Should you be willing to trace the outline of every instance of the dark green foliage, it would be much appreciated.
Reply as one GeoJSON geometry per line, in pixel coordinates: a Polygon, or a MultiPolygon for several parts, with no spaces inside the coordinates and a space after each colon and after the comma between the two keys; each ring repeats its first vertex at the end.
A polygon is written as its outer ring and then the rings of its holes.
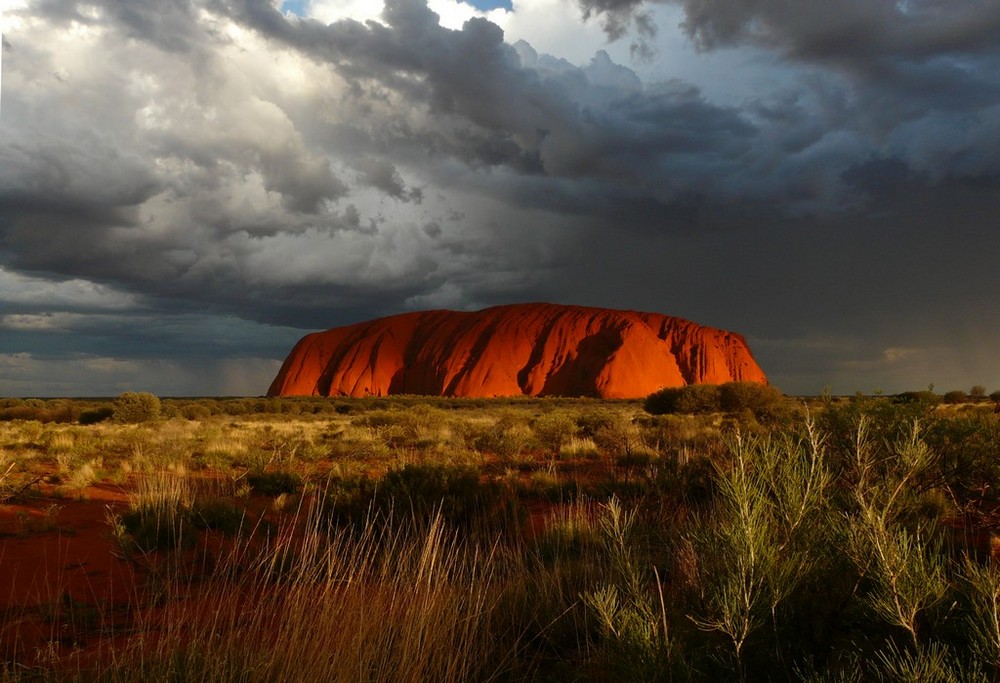
{"type": "Polygon", "coordinates": [[[731,413],[737,413],[750,412],[758,421],[773,423],[779,418],[787,414],[784,403],[784,395],[775,387],[752,382],[731,382],[719,385],[719,396],[720,406],[723,411],[731,413]]]}
{"type": "Polygon", "coordinates": [[[130,424],[136,424],[151,421],[159,417],[161,410],[161,403],[159,398],[149,392],[124,392],[116,398],[114,405],[114,420],[119,423],[130,424]]]}
{"type": "Polygon", "coordinates": [[[504,501],[496,484],[482,481],[478,470],[472,467],[429,464],[411,464],[390,472],[377,482],[364,477],[335,478],[329,482],[326,494],[329,512],[340,521],[358,523],[371,516],[397,524],[412,524],[422,528],[437,514],[449,525],[462,530],[495,526],[507,511],[509,501],[504,501]]]}
{"type": "Polygon", "coordinates": [[[88,425],[95,424],[109,420],[114,416],[115,410],[112,406],[101,406],[101,407],[83,411],[80,413],[79,424],[84,425],[88,425]]]}
{"type": "Polygon", "coordinates": [[[121,522],[130,539],[141,552],[192,547],[196,541],[196,533],[188,510],[184,510],[171,514],[157,514],[156,511],[140,509],[130,511],[122,515],[121,522]]]}
{"type": "Polygon", "coordinates": [[[607,410],[595,409],[585,411],[579,414],[576,421],[580,436],[586,438],[593,438],[601,431],[609,426],[614,419],[614,414],[607,410]]]}
{"type": "Polygon", "coordinates": [[[924,438],[928,444],[938,455],[941,475],[960,505],[967,511],[981,517],[1000,505],[1000,423],[993,414],[963,415],[929,421],[924,432],[924,438]]]}
{"type": "Polygon", "coordinates": [[[705,384],[695,384],[682,387],[664,388],[647,397],[644,404],[644,409],[648,412],[655,415],[668,414],[707,414],[721,411],[721,393],[719,385],[705,384]]]}
{"type": "Polygon", "coordinates": [[[222,497],[211,497],[197,500],[190,515],[195,527],[206,529],[216,530],[228,536],[235,535],[243,524],[245,516],[245,510],[236,504],[233,499],[222,497]]]}
{"type": "Polygon", "coordinates": [[[468,525],[479,517],[488,514],[498,501],[499,491],[495,485],[481,482],[478,470],[472,467],[423,464],[419,465],[408,465],[401,469],[390,472],[384,477],[380,485],[377,498],[381,508],[385,509],[394,505],[399,512],[409,513],[416,519],[428,519],[439,511],[445,520],[458,526],[468,525]]]}
{"type": "Polygon", "coordinates": [[[943,403],[953,405],[963,403],[967,401],[968,397],[964,391],[960,390],[947,391],[943,396],[943,403]]]}
{"type": "Polygon", "coordinates": [[[942,397],[930,390],[903,392],[892,397],[895,402],[909,404],[914,404],[926,409],[930,409],[938,405],[942,402],[942,397]]]}
{"type": "Polygon", "coordinates": [[[367,476],[356,475],[344,477],[332,477],[327,483],[324,493],[324,507],[327,513],[335,519],[347,522],[363,520],[366,515],[373,510],[376,490],[376,482],[367,476]]]}
{"type": "Polygon", "coordinates": [[[88,407],[87,403],[71,399],[39,399],[35,398],[25,399],[9,398],[0,400],[0,421],[29,420],[44,423],[71,423],[77,421],[82,411],[88,407]]]}
{"type": "Polygon", "coordinates": [[[189,420],[202,420],[211,416],[212,412],[211,408],[205,405],[199,404],[184,405],[180,410],[180,414],[185,418],[189,420]]]}
{"type": "Polygon", "coordinates": [[[644,409],[653,415],[672,414],[703,414],[723,412],[739,416],[751,416],[760,422],[773,423],[788,415],[789,411],[783,394],[774,387],[753,382],[731,382],[720,385],[698,384],[662,389],[648,396],[644,403],[644,409]]]}
{"type": "Polygon", "coordinates": [[[247,477],[247,482],[256,493],[275,496],[283,493],[288,494],[296,493],[302,487],[302,481],[300,476],[292,472],[280,471],[250,473],[247,477]]]}
{"type": "Polygon", "coordinates": [[[532,429],[536,438],[541,445],[552,453],[557,454],[565,443],[577,433],[578,428],[576,423],[569,414],[562,412],[548,412],[533,420],[532,429]]]}

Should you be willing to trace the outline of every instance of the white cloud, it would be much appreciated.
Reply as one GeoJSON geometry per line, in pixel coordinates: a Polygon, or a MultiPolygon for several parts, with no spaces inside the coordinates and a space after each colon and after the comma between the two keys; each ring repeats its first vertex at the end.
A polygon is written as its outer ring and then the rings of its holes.
{"type": "Polygon", "coordinates": [[[44,306],[51,309],[90,308],[105,310],[124,310],[139,307],[140,299],[132,294],[120,291],[108,286],[77,278],[60,281],[56,281],[19,274],[8,270],[0,265],[0,305],[44,306]]]}

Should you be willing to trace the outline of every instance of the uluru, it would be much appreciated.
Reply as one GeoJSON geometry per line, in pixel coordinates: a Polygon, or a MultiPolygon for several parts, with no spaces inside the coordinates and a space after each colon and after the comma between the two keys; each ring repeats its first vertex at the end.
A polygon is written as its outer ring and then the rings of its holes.
{"type": "Polygon", "coordinates": [[[661,314],[543,303],[497,306],[474,312],[435,310],[406,313],[308,334],[295,345],[268,389],[268,396],[312,395],[354,397],[411,394],[461,397],[554,396],[613,398],[641,398],[659,389],[697,383],[723,383],[731,381],[768,382],[741,335],[661,314]]]}

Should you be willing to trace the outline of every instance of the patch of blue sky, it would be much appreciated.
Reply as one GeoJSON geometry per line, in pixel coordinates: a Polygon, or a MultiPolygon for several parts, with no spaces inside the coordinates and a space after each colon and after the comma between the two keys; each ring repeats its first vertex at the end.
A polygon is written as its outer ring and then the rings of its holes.
{"type": "Polygon", "coordinates": [[[486,11],[499,8],[510,11],[513,9],[511,0],[467,0],[468,4],[482,11],[486,11]]]}
{"type": "Polygon", "coordinates": [[[282,12],[290,12],[301,17],[306,16],[308,8],[308,0],[285,0],[283,3],[281,8],[282,12]]]}

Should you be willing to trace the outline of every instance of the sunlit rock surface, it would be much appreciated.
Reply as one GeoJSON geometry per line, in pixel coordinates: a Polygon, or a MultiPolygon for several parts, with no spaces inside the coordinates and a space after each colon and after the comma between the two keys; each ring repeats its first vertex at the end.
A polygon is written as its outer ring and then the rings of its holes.
{"type": "Polygon", "coordinates": [[[517,396],[586,396],[606,398],[641,398],[662,387],[734,381],[768,382],[741,335],[660,314],[538,303],[497,306],[476,312],[437,310],[402,314],[306,335],[294,347],[267,391],[269,396],[311,395],[356,397],[413,394],[470,397],[517,396]]]}

